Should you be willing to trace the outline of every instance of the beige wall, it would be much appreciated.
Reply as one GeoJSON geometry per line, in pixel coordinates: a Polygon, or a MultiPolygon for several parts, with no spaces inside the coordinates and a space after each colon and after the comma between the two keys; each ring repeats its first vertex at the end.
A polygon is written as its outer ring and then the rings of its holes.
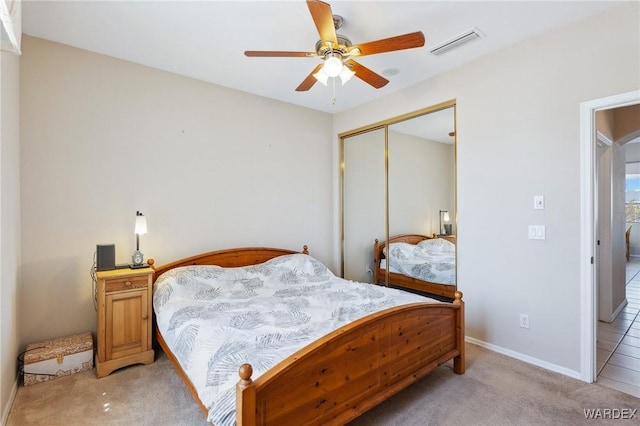
{"type": "Polygon", "coordinates": [[[613,110],[609,109],[610,110],[602,110],[596,112],[596,130],[606,137],[610,141],[614,140],[613,130],[614,132],[613,125],[614,125],[613,110]]]}
{"type": "Polygon", "coordinates": [[[633,105],[630,106],[613,109],[614,119],[614,127],[613,140],[619,140],[633,134],[637,137],[640,130],[640,105],[633,105]]]}
{"type": "Polygon", "coordinates": [[[19,279],[20,251],[20,200],[19,143],[20,139],[19,126],[19,77],[20,61],[18,56],[0,51],[0,423],[4,424],[9,408],[10,399],[16,383],[16,360],[19,350],[18,316],[20,309],[17,297],[19,279]]]}
{"type": "Polygon", "coordinates": [[[22,284],[20,294],[20,344],[95,328],[95,313],[89,273],[96,244],[116,243],[116,262],[127,263],[135,247],[134,224],[136,209],[147,215],[149,233],[140,238],[141,251],[160,264],[195,253],[224,248],[252,245],[301,249],[305,243],[316,258],[328,264],[332,256],[331,223],[331,115],[259,97],[35,38],[24,36],[21,75],[22,284]]]}
{"type": "MultiPolygon", "coordinates": [[[[617,141],[631,135],[637,138],[640,131],[640,105],[629,106],[599,111],[596,112],[596,129],[611,141],[617,141]]],[[[627,139],[622,142],[628,142],[627,139]]]]}
{"type": "Polygon", "coordinates": [[[625,234],[626,228],[624,207],[625,203],[625,155],[624,146],[614,142],[612,148],[612,168],[611,191],[612,198],[611,227],[612,278],[611,297],[611,304],[610,321],[615,320],[614,316],[623,308],[626,303],[626,251],[625,234]]]}
{"type": "Polygon", "coordinates": [[[597,202],[596,237],[600,244],[596,246],[595,266],[597,274],[596,287],[597,291],[596,302],[598,310],[598,319],[607,322],[611,322],[612,306],[612,289],[614,285],[613,269],[612,230],[613,215],[612,202],[612,176],[614,149],[604,144],[598,144],[596,157],[597,183],[597,202]]]}
{"type": "Polygon", "coordinates": [[[610,146],[604,144],[598,145],[597,150],[597,212],[597,232],[596,237],[598,241],[596,256],[596,269],[598,273],[597,290],[598,320],[612,322],[626,303],[626,277],[625,214],[624,210],[625,200],[625,146],[615,142],[610,146]]]}
{"type": "Polygon", "coordinates": [[[385,236],[385,223],[386,219],[385,204],[385,133],[383,128],[349,137],[344,140],[344,277],[351,280],[366,282],[373,282],[373,274],[367,270],[373,270],[373,246],[375,239],[383,240],[385,236]]]}
{"type": "Polygon", "coordinates": [[[429,236],[440,232],[439,210],[449,211],[452,219],[455,214],[454,163],[455,149],[453,144],[446,144],[396,132],[389,129],[389,230],[390,236],[401,234],[420,234],[429,236]]]}
{"type": "Polygon", "coordinates": [[[458,223],[458,285],[467,303],[466,329],[468,336],[502,351],[576,377],[580,375],[581,302],[580,297],[580,102],[640,89],[640,45],[638,35],[639,3],[629,2],[587,19],[522,42],[405,90],[334,117],[335,134],[452,99],[457,99],[458,223]],[[537,241],[527,239],[527,226],[531,224],[547,225],[547,240],[537,241]],[[545,195],[545,210],[533,210],[533,195],[545,195]],[[530,329],[519,328],[519,313],[530,314],[530,329]]]}

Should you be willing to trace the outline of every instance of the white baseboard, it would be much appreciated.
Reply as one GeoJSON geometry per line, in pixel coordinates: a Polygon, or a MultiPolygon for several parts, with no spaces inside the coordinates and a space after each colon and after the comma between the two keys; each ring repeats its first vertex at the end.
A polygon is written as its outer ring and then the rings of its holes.
{"type": "Polygon", "coordinates": [[[0,425],[5,426],[7,422],[9,414],[11,409],[18,389],[19,377],[16,378],[6,405],[3,409],[1,418],[0,419],[0,425]]]}
{"type": "Polygon", "coordinates": [[[626,298],[625,298],[615,311],[611,315],[609,323],[613,322],[621,311],[627,304],[628,302],[626,298]]]}
{"type": "Polygon", "coordinates": [[[567,368],[563,367],[517,352],[486,342],[467,336],[466,336],[464,340],[490,350],[519,360],[554,372],[580,380],[583,380],[581,373],[567,368]]]}

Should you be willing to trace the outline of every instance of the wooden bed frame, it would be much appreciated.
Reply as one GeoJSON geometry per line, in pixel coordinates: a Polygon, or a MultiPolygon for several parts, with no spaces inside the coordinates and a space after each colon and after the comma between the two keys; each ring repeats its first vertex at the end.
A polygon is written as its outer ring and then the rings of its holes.
{"type": "MultiPolygon", "coordinates": [[[[455,299],[456,286],[437,283],[426,281],[390,271],[389,274],[389,286],[403,288],[444,297],[450,299],[455,299]]],[[[383,251],[386,246],[386,242],[380,242],[377,238],[374,243],[374,283],[386,285],[386,270],[380,267],[380,261],[385,258],[383,251]]],[[[389,238],[389,244],[401,242],[412,244],[416,244],[421,241],[434,238],[438,238],[435,234],[431,237],[417,234],[404,234],[395,236],[389,238]]],[[[455,237],[449,236],[441,236],[443,238],[455,243],[455,237]]]]}
{"type": "MultiPolygon", "coordinates": [[[[418,380],[440,365],[452,359],[454,373],[463,374],[465,370],[464,327],[464,304],[461,293],[456,292],[454,303],[416,303],[388,309],[368,316],[346,325],[303,348],[254,380],[251,379],[252,367],[247,364],[239,366],[239,380],[236,391],[236,419],[239,426],[295,424],[344,424],[418,380]]],[[[179,266],[213,264],[225,267],[234,267],[258,264],[275,257],[296,252],[282,249],[252,247],[216,251],[194,256],[156,268],[156,278],[166,271],[179,266]]],[[[156,339],[204,413],[208,416],[208,411],[198,397],[195,389],[155,326],[156,339]]],[[[302,252],[308,254],[307,247],[302,252]]]]}

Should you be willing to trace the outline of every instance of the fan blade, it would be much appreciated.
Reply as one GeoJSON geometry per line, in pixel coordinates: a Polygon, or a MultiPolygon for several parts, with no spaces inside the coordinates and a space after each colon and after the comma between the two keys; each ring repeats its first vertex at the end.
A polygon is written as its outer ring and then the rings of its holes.
{"type": "Polygon", "coordinates": [[[307,0],[307,5],[315,24],[321,40],[324,43],[331,42],[333,47],[337,46],[338,43],[333,18],[332,10],[330,5],[320,0],[307,0]]]}
{"type": "Polygon", "coordinates": [[[361,56],[375,54],[424,46],[425,42],[425,38],[422,31],[416,32],[375,41],[353,46],[349,50],[350,55],[361,56]]]}
{"type": "Polygon", "coordinates": [[[302,52],[280,51],[245,51],[244,54],[248,57],[316,57],[317,54],[313,52],[302,52]]]}
{"type": "Polygon", "coordinates": [[[317,79],[312,75],[316,73],[322,68],[323,64],[318,64],[316,67],[305,79],[296,89],[296,91],[307,91],[314,85],[317,80],[317,79]]]}
{"type": "Polygon", "coordinates": [[[377,89],[382,87],[389,83],[389,81],[383,77],[362,65],[358,63],[353,60],[348,60],[345,64],[353,71],[355,72],[355,76],[377,89]]]}

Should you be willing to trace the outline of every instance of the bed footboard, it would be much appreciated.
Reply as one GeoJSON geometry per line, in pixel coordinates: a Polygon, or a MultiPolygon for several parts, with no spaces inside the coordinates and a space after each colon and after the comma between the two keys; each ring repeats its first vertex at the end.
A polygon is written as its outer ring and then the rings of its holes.
{"type": "Polygon", "coordinates": [[[441,364],[454,358],[454,372],[461,374],[465,372],[464,349],[464,305],[461,292],[456,292],[454,304],[419,303],[392,308],[361,319],[341,328],[297,352],[255,380],[251,380],[252,368],[247,363],[240,368],[240,380],[237,386],[236,420],[238,425],[292,424],[344,424],[421,378],[441,364]]]}

